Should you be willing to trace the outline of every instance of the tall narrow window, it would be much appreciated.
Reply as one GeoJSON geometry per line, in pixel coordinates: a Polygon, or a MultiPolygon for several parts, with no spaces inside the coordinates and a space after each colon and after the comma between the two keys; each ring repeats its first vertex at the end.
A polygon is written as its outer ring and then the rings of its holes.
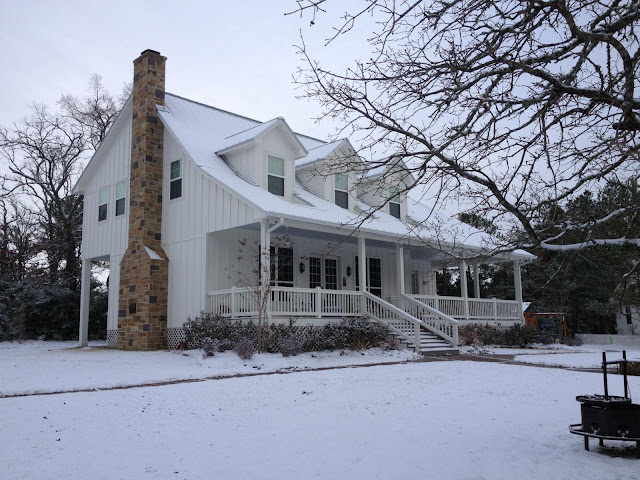
{"type": "Polygon", "coordinates": [[[400,195],[399,190],[395,187],[389,187],[389,213],[393,216],[399,219],[400,217],[400,195]]]}
{"type": "Polygon", "coordinates": [[[98,221],[106,220],[107,216],[107,212],[109,193],[108,187],[104,187],[99,190],[98,201],[98,221]]]}
{"type": "Polygon", "coordinates": [[[116,195],[115,212],[115,216],[119,216],[125,214],[126,192],[127,188],[126,185],[126,181],[121,181],[116,184],[116,195]]]}
{"type": "Polygon", "coordinates": [[[631,306],[626,306],[625,312],[626,320],[627,324],[630,325],[633,323],[632,318],[631,306]]]}
{"type": "Polygon", "coordinates": [[[284,196],[284,159],[268,155],[268,191],[273,194],[280,196],[284,196]]]}
{"type": "Polygon", "coordinates": [[[277,247],[272,246],[270,249],[270,258],[271,264],[270,273],[270,277],[272,285],[291,287],[293,287],[293,248],[277,247]]]}
{"type": "Polygon", "coordinates": [[[344,174],[335,174],[335,193],[334,191],[336,205],[337,205],[343,208],[348,209],[348,176],[344,174]]]}
{"type": "Polygon", "coordinates": [[[180,198],[182,194],[182,165],[181,160],[176,160],[170,164],[170,199],[180,198]]]}

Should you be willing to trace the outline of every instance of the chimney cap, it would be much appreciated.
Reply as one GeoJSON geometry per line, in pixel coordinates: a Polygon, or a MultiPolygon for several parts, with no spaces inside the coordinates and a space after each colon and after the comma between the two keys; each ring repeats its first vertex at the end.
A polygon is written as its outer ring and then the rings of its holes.
{"type": "Polygon", "coordinates": [[[160,52],[151,49],[147,49],[143,51],[142,51],[140,55],[142,56],[146,54],[153,54],[160,55],[160,52]]]}

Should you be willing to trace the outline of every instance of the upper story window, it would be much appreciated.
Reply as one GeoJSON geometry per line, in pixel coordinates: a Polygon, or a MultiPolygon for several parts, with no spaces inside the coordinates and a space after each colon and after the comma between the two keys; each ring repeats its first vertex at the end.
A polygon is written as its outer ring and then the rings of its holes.
{"type": "Polygon", "coordinates": [[[344,174],[336,174],[335,177],[335,193],[334,191],[335,200],[335,204],[343,208],[348,209],[348,176],[344,174]]]}
{"type": "Polygon", "coordinates": [[[98,200],[98,221],[106,220],[107,216],[107,211],[109,195],[109,191],[108,187],[103,187],[99,189],[98,200]]]}
{"type": "Polygon", "coordinates": [[[268,155],[268,191],[273,194],[281,196],[284,196],[284,159],[268,155]]]}
{"type": "Polygon", "coordinates": [[[116,195],[115,212],[115,216],[124,215],[125,211],[127,185],[126,180],[116,183],[116,195]]]}
{"type": "Polygon", "coordinates": [[[389,213],[396,218],[400,219],[400,193],[398,188],[394,187],[389,187],[389,213]]]}
{"type": "Polygon", "coordinates": [[[170,164],[170,199],[180,198],[182,194],[182,164],[181,160],[176,160],[170,164]]]}

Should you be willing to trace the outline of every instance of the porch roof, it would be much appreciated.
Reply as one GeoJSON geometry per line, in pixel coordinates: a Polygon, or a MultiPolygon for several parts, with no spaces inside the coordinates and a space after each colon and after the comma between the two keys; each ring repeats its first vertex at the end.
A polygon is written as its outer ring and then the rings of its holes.
{"type": "MultiPolygon", "coordinates": [[[[229,138],[240,132],[251,130],[262,123],[173,95],[167,93],[164,106],[157,105],[159,115],[164,125],[199,168],[214,180],[252,206],[261,217],[286,218],[327,227],[346,235],[355,232],[383,235],[395,239],[413,240],[442,248],[443,246],[460,251],[468,250],[471,255],[484,251],[492,237],[486,234],[443,215],[437,217],[440,227],[433,231],[427,225],[421,223],[426,217],[422,213],[432,211],[428,206],[409,200],[408,211],[411,222],[404,222],[382,211],[377,211],[364,220],[359,212],[351,212],[308,191],[299,182],[295,181],[295,196],[302,202],[298,203],[289,202],[242,178],[216,153],[229,144],[229,138]],[[444,227],[453,227],[452,235],[446,236],[444,227]]],[[[295,134],[307,151],[325,145],[322,141],[295,134]]],[[[532,259],[536,257],[523,251],[516,251],[504,258],[532,259]]],[[[361,204],[362,210],[370,209],[369,205],[361,204]]]]}

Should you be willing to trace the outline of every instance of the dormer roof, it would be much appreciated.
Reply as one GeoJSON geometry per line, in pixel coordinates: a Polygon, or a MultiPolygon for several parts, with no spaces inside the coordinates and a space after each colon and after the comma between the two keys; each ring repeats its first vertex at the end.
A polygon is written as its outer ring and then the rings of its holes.
{"type": "Polygon", "coordinates": [[[345,146],[355,153],[355,150],[347,138],[343,138],[327,144],[319,146],[309,150],[308,155],[296,161],[296,169],[305,168],[322,161],[329,157],[340,148],[345,146]]]}
{"type": "Polygon", "coordinates": [[[218,155],[224,155],[230,152],[243,147],[257,140],[266,134],[280,127],[284,133],[293,143],[296,147],[296,154],[295,159],[307,156],[308,152],[296,134],[291,129],[283,117],[278,117],[269,121],[253,126],[249,128],[232,134],[221,140],[218,149],[215,153],[218,155]]]}

